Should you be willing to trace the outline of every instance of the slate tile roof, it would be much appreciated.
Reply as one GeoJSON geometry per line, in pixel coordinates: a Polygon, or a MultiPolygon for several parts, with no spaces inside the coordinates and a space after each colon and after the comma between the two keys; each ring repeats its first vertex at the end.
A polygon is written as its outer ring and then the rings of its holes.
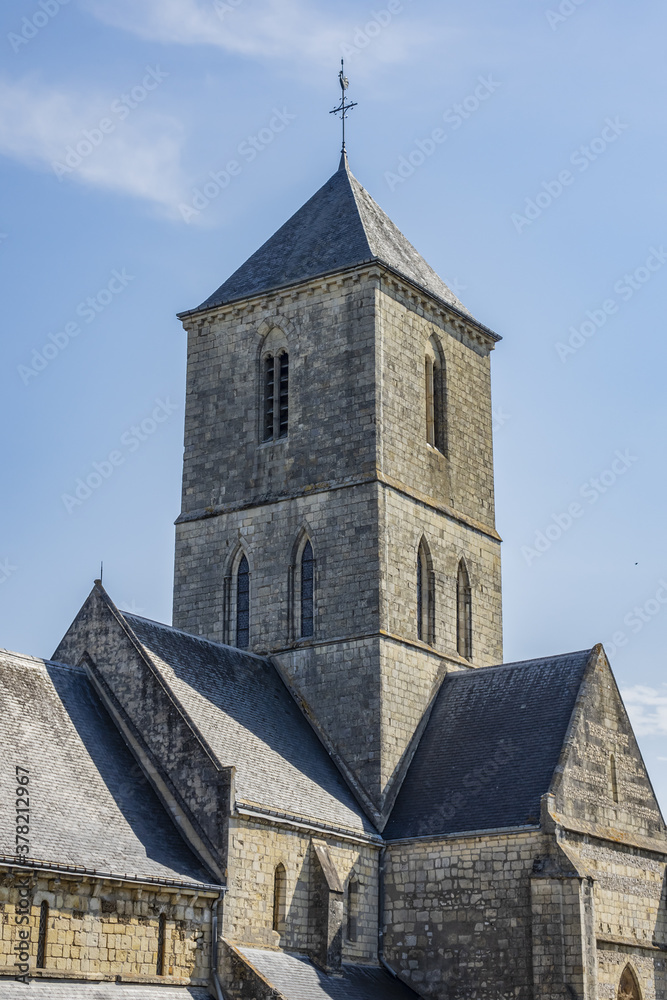
{"type": "Polygon", "coordinates": [[[122,616],[176,698],[201,734],[222,767],[236,766],[236,801],[304,819],[311,819],[359,833],[375,833],[374,828],[363,812],[321,743],[270,662],[259,656],[193,636],[171,627],[121,612],[122,616]]]}
{"type": "MultiPolygon", "coordinates": [[[[6,790],[15,788],[16,765],[29,769],[30,829],[30,856],[33,860],[117,875],[191,883],[213,883],[213,877],[192,854],[149,785],[90,684],[84,670],[0,650],[0,707],[1,787],[6,790]]],[[[15,856],[15,819],[7,797],[0,813],[0,856],[15,856]]]]}
{"type": "Polygon", "coordinates": [[[375,260],[382,261],[416,284],[466,315],[471,315],[444,282],[419,254],[351,173],[346,157],[342,157],[339,169],[308,202],[304,205],[258,250],[197,309],[206,309],[317,276],[375,260]]]}
{"type": "Polygon", "coordinates": [[[415,1000],[417,994],[383,969],[364,966],[343,965],[341,977],[327,975],[315,967],[308,958],[281,952],[249,948],[237,948],[245,959],[288,1000],[415,1000]]]}
{"type": "Polygon", "coordinates": [[[440,689],[426,728],[399,793],[384,835],[387,840],[539,824],[541,795],[548,793],[591,650],[565,655],[449,674],[440,689]]]}
{"type": "Polygon", "coordinates": [[[124,984],[104,982],[79,982],[68,980],[53,980],[31,979],[27,985],[13,980],[0,978],[0,1000],[60,1000],[210,1000],[214,995],[204,988],[124,984]]]}

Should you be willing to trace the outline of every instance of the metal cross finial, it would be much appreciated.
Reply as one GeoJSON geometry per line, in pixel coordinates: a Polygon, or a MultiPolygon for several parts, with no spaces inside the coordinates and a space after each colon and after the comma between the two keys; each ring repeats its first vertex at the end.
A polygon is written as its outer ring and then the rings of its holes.
{"type": "Polygon", "coordinates": [[[346,151],[345,136],[345,121],[350,111],[357,106],[357,102],[348,102],[346,98],[346,92],[349,86],[349,81],[344,72],[344,60],[341,58],[341,69],[339,73],[339,79],[342,95],[341,104],[334,109],[329,113],[340,115],[342,122],[342,149],[343,155],[346,151]]]}

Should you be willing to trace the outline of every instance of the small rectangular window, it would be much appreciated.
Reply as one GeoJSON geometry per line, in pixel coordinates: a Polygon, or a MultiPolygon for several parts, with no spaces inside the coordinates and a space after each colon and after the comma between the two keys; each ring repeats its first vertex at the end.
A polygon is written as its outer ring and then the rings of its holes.
{"type": "Polygon", "coordinates": [[[48,929],[49,907],[47,901],[42,901],[40,909],[40,914],[36,963],[37,968],[45,969],[46,959],[47,939],[48,929]]]}

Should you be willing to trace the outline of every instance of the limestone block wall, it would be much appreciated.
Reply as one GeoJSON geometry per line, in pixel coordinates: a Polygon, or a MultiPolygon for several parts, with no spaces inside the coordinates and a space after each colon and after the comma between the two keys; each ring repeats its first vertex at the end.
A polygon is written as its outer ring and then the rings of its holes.
{"type": "Polygon", "coordinates": [[[381,814],[390,803],[396,780],[402,773],[408,749],[426,710],[440,683],[448,664],[438,653],[422,644],[404,642],[383,636],[372,636],[364,639],[322,644],[275,654],[274,658],[293,687],[308,704],[319,726],[381,814]]]}
{"type": "Polygon", "coordinates": [[[248,509],[236,510],[200,521],[177,525],[174,626],[210,639],[235,644],[236,605],[234,576],[241,546],[250,566],[250,648],[259,653],[286,648],[298,635],[298,582],[291,573],[302,532],[307,532],[313,547],[315,566],[314,642],[363,634],[378,631],[377,516],[376,485],[369,483],[348,488],[317,492],[248,509]],[[225,586],[231,590],[226,603],[225,586]]]}
{"type": "Polygon", "coordinates": [[[393,277],[382,277],[377,297],[377,377],[380,388],[378,462],[383,473],[413,487],[493,528],[495,515],[494,497],[490,357],[491,342],[472,338],[463,331],[463,327],[432,301],[411,291],[409,286],[393,277]],[[426,344],[430,337],[434,338],[444,359],[446,372],[446,456],[441,455],[427,444],[425,430],[426,407],[424,365],[426,344]]]}
{"type": "Polygon", "coordinates": [[[592,876],[595,904],[595,931],[598,954],[598,988],[600,1000],[616,1000],[621,975],[628,962],[632,966],[645,1000],[667,997],[667,851],[663,856],[625,844],[600,841],[570,833],[567,838],[569,851],[592,876]]]}
{"type": "Polygon", "coordinates": [[[580,878],[573,874],[565,877],[562,873],[554,877],[538,875],[530,879],[533,920],[531,942],[534,992],[542,1000],[559,1000],[568,993],[584,1000],[597,1000],[597,978],[594,921],[593,889],[589,880],[580,878]]]}
{"type": "Polygon", "coordinates": [[[596,660],[586,679],[585,702],[578,714],[571,736],[564,766],[553,787],[556,812],[570,825],[585,832],[611,833],[613,840],[628,839],[641,842],[645,838],[653,840],[658,848],[667,849],[667,836],[664,823],[632,728],[604,653],[600,647],[596,660]]]}
{"type": "Polygon", "coordinates": [[[598,943],[598,1000],[617,1000],[622,974],[629,964],[640,987],[643,1000],[663,1000],[667,995],[667,959],[664,953],[605,943],[598,943]]]}
{"type": "Polygon", "coordinates": [[[537,831],[485,837],[455,838],[390,844],[386,854],[385,907],[385,956],[390,965],[424,997],[452,1000],[474,996],[479,1000],[527,1000],[534,995],[531,945],[532,911],[530,880],[534,860],[544,849],[544,837],[537,831]]]}
{"type": "Polygon", "coordinates": [[[227,822],[232,792],[233,769],[218,767],[203,747],[199,738],[149,664],[130,640],[104,592],[96,587],[56,650],[55,659],[67,663],[80,663],[84,656],[109,706],[119,711],[151,765],[163,777],[168,791],[183,801],[190,814],[185,818],[178,812],[179,819],[185,819],[198,839],[213,871],[222,879],[226,866],[227,822]]]}
{"type": "Polygon", "coordinates": [[[0,975],[13,976],[17,974],[15,963],[19,930],[29,930],[30,977],[89,979],[141,982],[207,984],[211,963],[211,906],[215,897],[156,887],[141,887],[110,882],[35,874],[30,881],[29,924],[17,924],[20,876],[5,872],[0,879],[0,975]],[[44,900],[49,905],[44,968],[36,967],[41,906],[44,900]],[[158,931],[161,913],[165,916],[164,976],[157,975],[158,931]]]}
{"type": "Polygon", "coordinates": [[[347,887],[351,876],[357,879],[358,888],[357,905],[356,940],[350,940],[347,934],[347,909],[343,915],[342,955],[344,962],[373,963],[377,961],[378,935],[378,847],[354,843],[320,833],[315,834],[258,821],[235,819],[231,830],[229,890],[225,898],[223,937],[233,944],[267,947],[279,946],[286,950],[319,953],[320,945],[317,922],[312,910],[312,898],[318,875],[316,855],[312,848],[313,835],[326,844],[344,891],[344,900],[347,907],[347,887]],[[273,929],[274,877],[278,864],[285,866],[287,880],[285,926],[282,935],[273,929]]]}
{"type": "Polygon", "coordinates": [[[373,285],[356,274],[306,283],[287,292],[272,294],[186,319],[188,335],[188,363],[183,492],[183,512],[221,503],[246,502],[252,496],[272,495],[309,486],[313,483],[375,471],[375,367],[374,344],[375,305],[373,285]],[[289,432],[286,438],[267,444],[262,443],[261,414],[262,387],[261,360],[264,340],[273,328],[280,328],[289,357],[289,432]]]}
{"type": "Polygon", "coordinates": [[[385,487],[379,490],[379,531],[381,570],[381,627],[390,633],[417,640],[417,559],[420,540],[424,540],[428,549],[434,576],[435,630],[433,646],[440,654],[457,660],[457,576],[460,559],[464,559],[469,575],[472,593],[472,663],[476,666],[487,666],[502,662],[502,594],[500,548],[498,540],[444,515],[434,508],[415,501],[395,490],[385,487]]]}

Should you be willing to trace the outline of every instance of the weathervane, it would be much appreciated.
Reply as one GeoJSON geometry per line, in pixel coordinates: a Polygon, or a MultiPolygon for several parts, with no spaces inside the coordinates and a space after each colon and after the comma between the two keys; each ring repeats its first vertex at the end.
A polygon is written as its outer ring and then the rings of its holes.
{"type": "Polygon", "coordinates": [[[340,105],[331,111],[332,114],[340,115],[342,120],[342,153],[346,154],[345,135],[345,121],[350,111],[357,106],[357,102],[348,102],[346,99],[346,92],[349,86],[349,81],[344,72],[344,60],[341,58],[341,69],[339,73],[339,79],[342,95],[342,99],[340,105]]]}

